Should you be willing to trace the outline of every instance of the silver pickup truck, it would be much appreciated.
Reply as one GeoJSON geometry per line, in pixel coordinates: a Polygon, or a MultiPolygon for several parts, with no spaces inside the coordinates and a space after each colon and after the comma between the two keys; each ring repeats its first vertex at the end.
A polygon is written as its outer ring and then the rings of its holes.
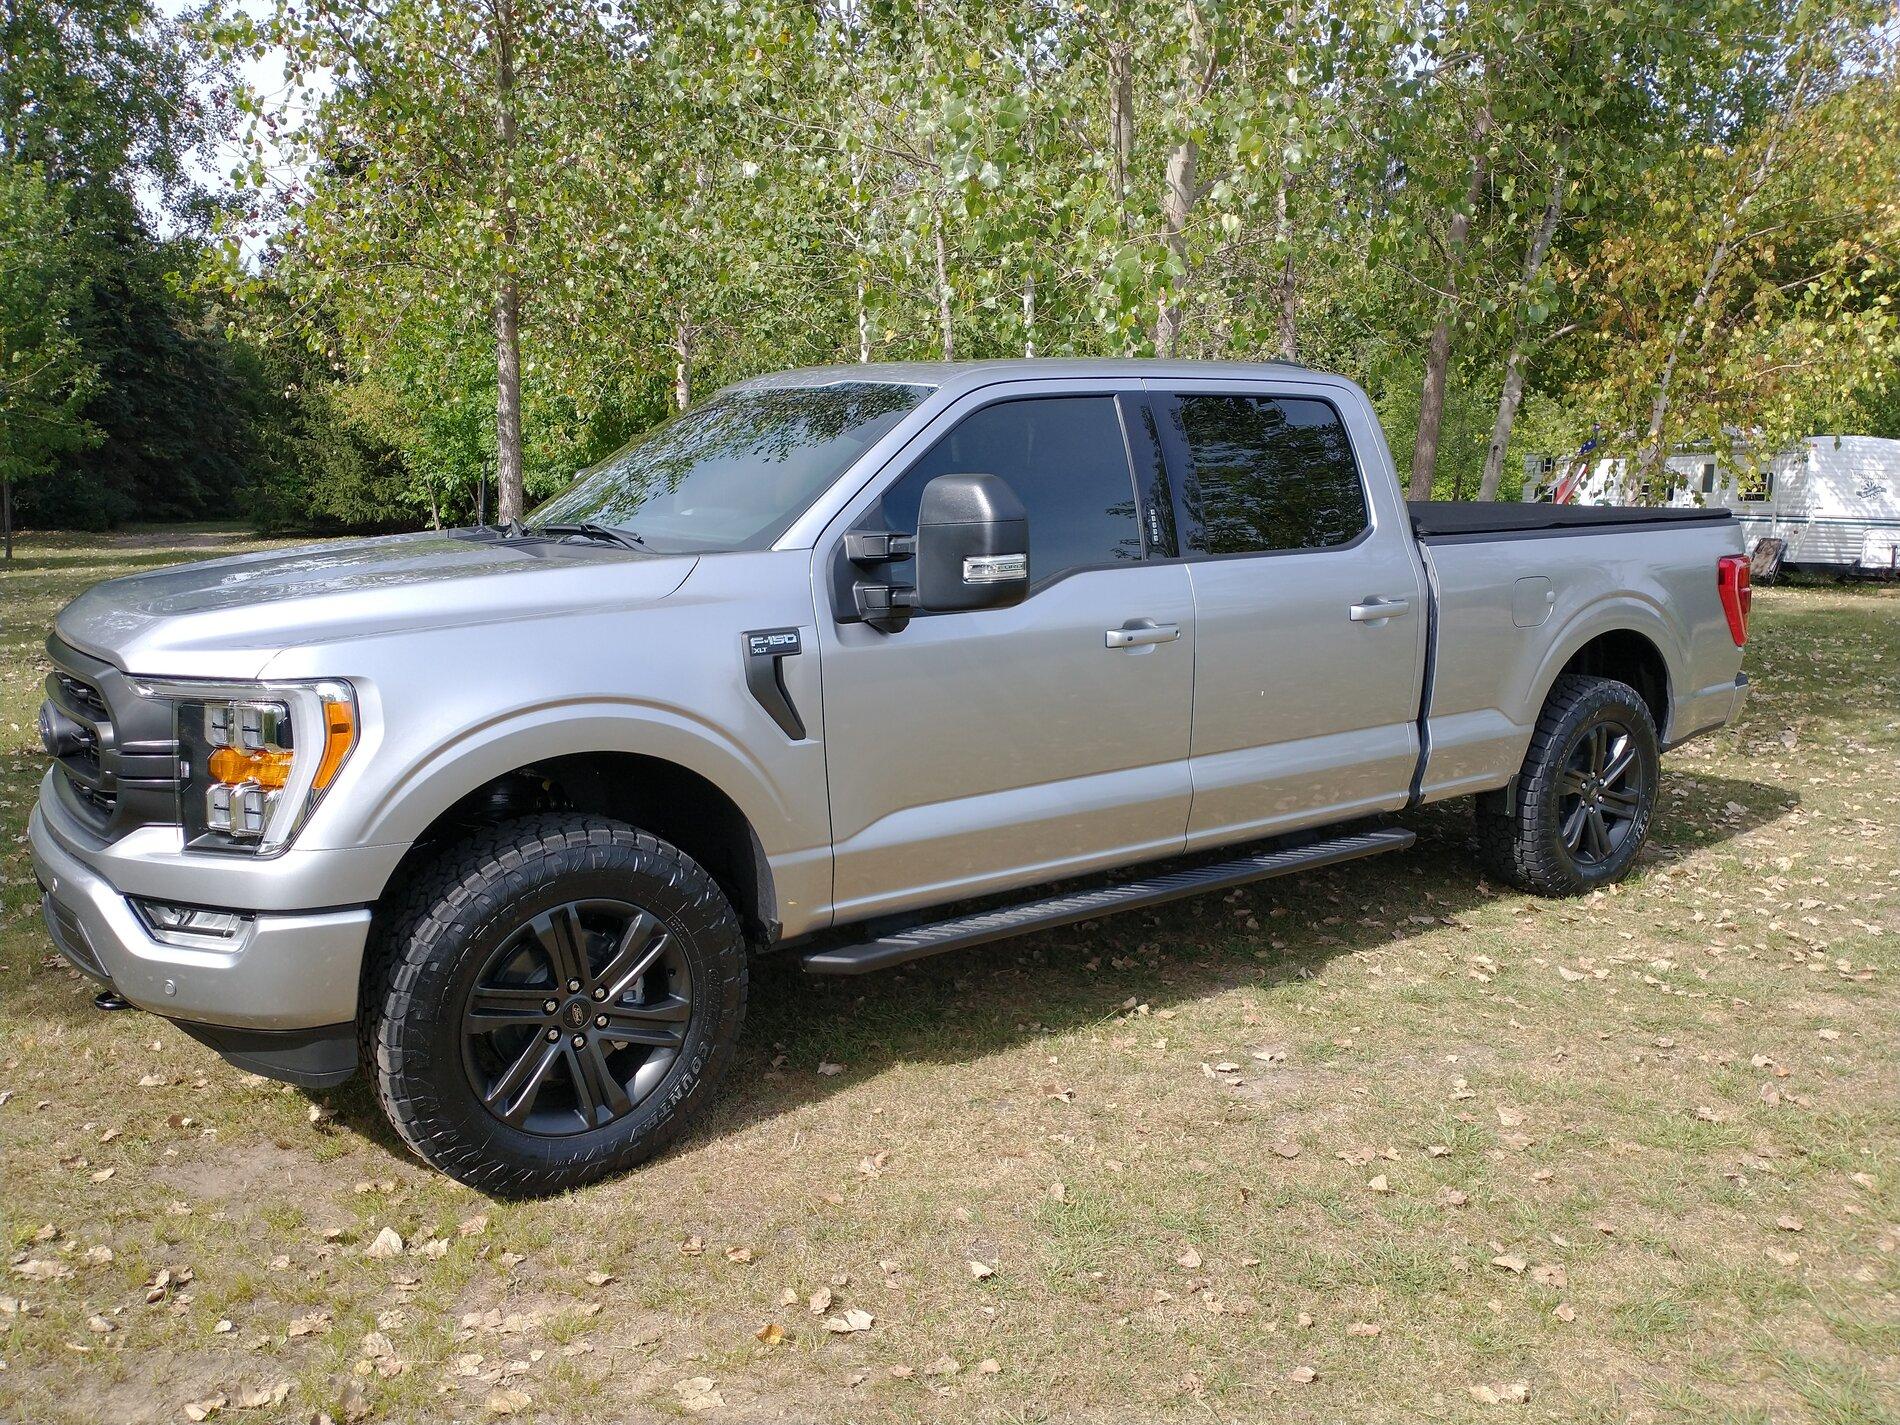
{"type": "Polygon", "coordinates": [[[439,1168],[496,1193],[551,1192],[639,1162],[681,1131],[733,1054],[754,953],[787,954],[813,974],[843,975],[1411,844],[1391,813],[1471,795],[1490,870],[1535,893],[1572,894],[1625,875],[1656,808],[1660,751],[1733,719],[1742,703],[1749,573],[1728,511],[1406,504],[1368,398],[1349,381],[1294,366],[1051,360],[848,367],[785,374],[738,384],[596,465],[524,523],[240,556],[120,579],[89,590],[58,616],[40,732],[52,758],[29,835],[53,942],[117,1004],[161,1014],[248,1069],[317,1087],[366,1069],[402,1138],[439,1168]]]}

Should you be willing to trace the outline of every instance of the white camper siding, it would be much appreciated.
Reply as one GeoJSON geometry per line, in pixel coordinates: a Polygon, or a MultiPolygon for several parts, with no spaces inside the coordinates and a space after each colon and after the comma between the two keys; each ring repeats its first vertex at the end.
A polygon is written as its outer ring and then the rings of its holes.
{"type": "Polygon", "coordinates": [[[1677,480],[1671,503],[1720,505],[1735,510],[1749,548],[1761,537],[1785,540],[1788,565],[1845,571],[1880,572],[1891,568],[1895,543],[1900,540],[1900,441],[1858,436],[1812,438],[1770,462],[1774,482],[1765,499],[1744,498],[1734,471],[1718,468],[1715,494],[1702,493],[1707,454],[1681,454],[1667,461],[1677,480]]]}

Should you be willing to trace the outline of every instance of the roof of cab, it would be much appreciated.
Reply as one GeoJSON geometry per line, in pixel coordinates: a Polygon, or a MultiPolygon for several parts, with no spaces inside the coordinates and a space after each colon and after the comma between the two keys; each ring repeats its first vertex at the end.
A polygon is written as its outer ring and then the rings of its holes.
{"type": "Polygon", "coordinates": [[[1212,377],[1258,378],[1295,372],[1308,375],[1324,374],[1293,363],[1179,360],[1154,358],[1018,358],[948,362],[930,361],[845,364],[800,369],[764,375],[729,386],[726,390],[766,390],[854,383],[901,384],[933,388],[977,386],[1011,378],[1065,379],[1150,376],[1186,379],[1212,377]]]}

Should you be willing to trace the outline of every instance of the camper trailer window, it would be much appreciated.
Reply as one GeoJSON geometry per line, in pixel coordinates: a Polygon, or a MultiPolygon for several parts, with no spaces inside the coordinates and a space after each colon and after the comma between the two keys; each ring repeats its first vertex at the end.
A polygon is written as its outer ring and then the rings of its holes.
{"type": "Polygon", "coordinates": [[[1705,462],[1701,469],[1702,478],[1701,487],[1701,492],[1705,494],[1711,494],[1715,491],[1716,465],[1712,462],[1705,462]]]}
{"type": "Polygon", "coordinates": [[[1751,471],[1744,471],[1740,477],[1738,493],[1740,499],[1757,502],[1771,500],[1773,493],[1774,476],[1771,468],[1759,468],[1751,471]]]}

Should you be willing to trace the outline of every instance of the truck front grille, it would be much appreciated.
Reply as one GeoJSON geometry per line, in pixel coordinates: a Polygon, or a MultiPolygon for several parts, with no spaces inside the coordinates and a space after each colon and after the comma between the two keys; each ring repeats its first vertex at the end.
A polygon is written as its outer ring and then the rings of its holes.
{"type": "Polygon", "coordinates": [[[81,653],[52,636],[46,646],[55,666],[45,685],[49,704],[73,728],[54,755],[63,777],[67,806],[101,835],[114,838],[140,825],[175,824],[177,792],[181,774],[171,704],[141,696],[130,679],[111,665],[81,653]]]}

